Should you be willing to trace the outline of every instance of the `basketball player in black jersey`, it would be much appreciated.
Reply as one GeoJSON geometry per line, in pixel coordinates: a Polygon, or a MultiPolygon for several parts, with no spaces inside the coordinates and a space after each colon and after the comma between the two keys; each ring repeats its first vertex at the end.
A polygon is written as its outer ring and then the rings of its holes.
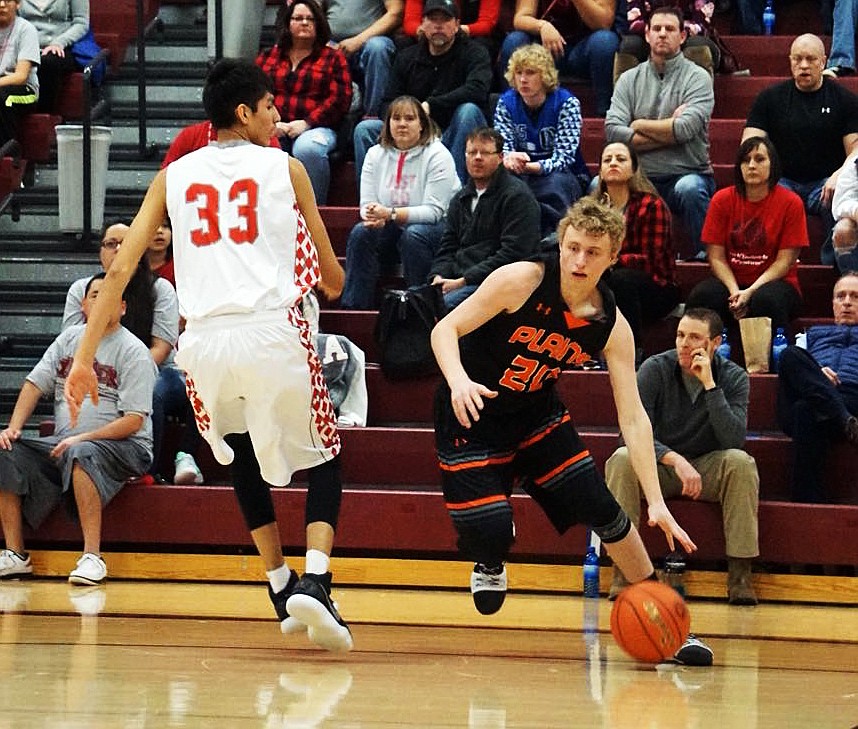
{"type": "Polygon", "coordinates": [[[438,323],[432,334],[432,345],[444,377],[435,402],[436,446],[442,472],[444,496],[463,554],[475,562],[470,585],[476,607],[483,615],[499,611],[506,593],[506,559],[515,537],[509,496],[515,483],[536,500],[560,534],[576,523],[588,524],[600,537],[612,559],[633,582],[653,577],[654,569],[637,531],[611,495],[553,386],[561,371],[603,356],[607,363],[620,426],[649,507],[649,525],[661,527],[672,551],[676,539],[688,553],[697,548],[666,507],[658,482],[651,426],[638,395],[634,365],[634,343],[629,325],[617,309],[610,290],[600,282],[602,275],[616,260],[625,231],[623,216],[591,198],[582,198],[569,211],[558,226],[559,250],[539,262],[515,262],[493,272],[472,296],[438,323]]]}

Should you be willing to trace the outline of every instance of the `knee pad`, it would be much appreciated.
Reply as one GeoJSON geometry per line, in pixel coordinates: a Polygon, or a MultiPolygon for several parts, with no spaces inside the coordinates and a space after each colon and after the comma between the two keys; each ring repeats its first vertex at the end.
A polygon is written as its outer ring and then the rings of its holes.
{"type": "Polygon", "coordinates": [[[453,524],[458,534],[457,546],[464,557],[475,562],[496,565],[506,560],[514,540],[512,509],[508,499],[495,503],[470,509],[458,510],[452,513],[453,524]]]}
{"type": "Polygon", "coordinates": [[[276,521],[276,516],[270,491],[271,486],[262,479],[259,465],[248,433],[226,435],[224,440],[234,450],[234,459],[230,467],[234,490],[247,528],[251,531],[276,521]]]}
{"type": "Polygon", "coordinates": [[[340,466],[340,459],[339,455],[332,459],[308,470],[308,489],[305,510],[305,525],[317,522],[323,522],[328,524],[336,531],[341,503],[342,489],[340,466]]]}

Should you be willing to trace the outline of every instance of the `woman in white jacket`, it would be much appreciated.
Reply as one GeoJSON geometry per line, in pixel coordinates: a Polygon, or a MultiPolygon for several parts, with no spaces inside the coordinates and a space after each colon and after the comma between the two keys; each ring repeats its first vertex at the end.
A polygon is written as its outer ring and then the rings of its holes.
{"type": "Polygon", "coordinates": [[[401,95],[388,108],[379,142],[366,155],[360,181],[360,213],[362,220],[352,230],[347,241],[345,285],[340,306],[349,309],[373,309],[376,305],[376,287],[382,263],[401,261],[406,285],[410,286],[425,283],[443,231],[445,213],[450,200],[460,187],[452,155],[440,140],[439,130],[416,98],[401,95]]]}
{"type": "Polygon", "coordinates": [[[853,153],[845,162],[837,179],[832,205],[832,215],[837,222],[833,230],[833,243],[836,259],[836,265],[842,273],[858,269],[858,153],[853,153]]]}

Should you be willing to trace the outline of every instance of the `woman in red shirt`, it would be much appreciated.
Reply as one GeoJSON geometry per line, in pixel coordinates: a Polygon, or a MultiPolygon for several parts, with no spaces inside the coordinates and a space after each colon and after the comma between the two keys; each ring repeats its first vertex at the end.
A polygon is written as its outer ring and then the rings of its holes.
{"type": "Polygon", "coordinates": [[[780,327],[787,331],[789,323],[796,315],[802,300],[797,271],[800,251],[809,245],[804,208],[799,196],[779,184],[780,166],[775,148],[767,137],[749,137],[739,148],[734,169],[735,185],[717,191],[711,200],[701,236],[702,243],[706,244],[709,264],[714,277],[701,282],[692,291],[686,303],[686,307],[705,307],[717,311],[725,322],[748,317],[771,317],[773,331],[780,327]]]}

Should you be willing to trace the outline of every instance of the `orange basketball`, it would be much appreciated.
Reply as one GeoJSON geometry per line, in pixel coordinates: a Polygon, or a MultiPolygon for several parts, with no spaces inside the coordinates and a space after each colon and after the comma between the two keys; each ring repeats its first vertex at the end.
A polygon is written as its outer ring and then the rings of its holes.
{"type": "Polygon", "coordinates": [[[650,580],[633,584],[620,592],[613,606],[610,623],[613,636],[619,646],[632,657],[644,662],[656,663],[673,656],[687,638],[690,627],[690,615],[682,597],[672,587],[650,580]]]}

